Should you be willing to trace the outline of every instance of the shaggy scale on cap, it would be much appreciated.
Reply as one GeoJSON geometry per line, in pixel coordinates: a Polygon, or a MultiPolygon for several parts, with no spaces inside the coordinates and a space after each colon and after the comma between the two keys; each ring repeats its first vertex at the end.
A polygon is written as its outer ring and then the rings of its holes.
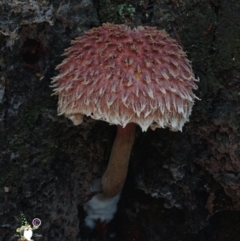
{"type": "Polygon", "coordinates": [[[182,49],[174,39],[170,38],[168,34],[153,27],[139,27],[132,29],[126,25],[103,24],[103,26],[89,30],[85,35],[77,38],[72,42],[72,46],[65,50],[65,59],[57,68],[60,74],[53,79],[54,94],[59,95],[58,108],[59,115],[64,115],[72,120],[76,125],[81,123],[83,115],[90,116],[95,119],[106,121],[112,124],[120,125],[124,127],[129,123],[138,123],[144,132],[150,127],[154,129],[159,127],[164,128],[168,127],[173,131],[182,130],[184,123],[188,120],[193,105],[196,98],[192,90],[198,88],[194,81],[198,81],[193,74],[191,65],[182,49]]]}

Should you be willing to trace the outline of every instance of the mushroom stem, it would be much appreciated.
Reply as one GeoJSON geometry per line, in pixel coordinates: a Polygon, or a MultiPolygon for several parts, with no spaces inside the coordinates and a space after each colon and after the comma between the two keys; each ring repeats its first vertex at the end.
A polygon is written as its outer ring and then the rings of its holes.
{"type": "Polygon", "coordinates": [[[125,181],[127,175],[129,160],[133,143],[135,138],[135,123],[130,123],[123,127],[118,125],[117,135],[116,135],[112,149],[107,169],[104,174],[102,178],[102,185],[103,195],[107,197],[112,197],[116,195],[121,191],[125,181]]]}

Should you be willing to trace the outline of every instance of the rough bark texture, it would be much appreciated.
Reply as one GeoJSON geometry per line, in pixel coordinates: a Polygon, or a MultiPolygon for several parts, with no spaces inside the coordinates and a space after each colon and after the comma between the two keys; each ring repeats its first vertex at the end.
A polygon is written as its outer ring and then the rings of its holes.
{"type": "Polygon", "coordinates": [[[29,222],[36,217],[42,219],[42,225],[36,232],[34,239],[56,241],[101,240],[100,235],[104,233],[106,240],[200,240],[224,240],[239,241],[239,233],[240,215],[238,211],[240,207],[240,87],[240,4],[238,0],[161,0],[127,1],[105,0],[94,1],[88,0],[55,1],[51,0],[0,0],[0,183],[0,241],[16,240],[15,231],[21,224],[19,210],[25,214],[29,222]],[[56,74],[54,67],[61,62],[63,49],[69,46],[71,39],[82,34],[88,29],[107,21],[114,23],[125,23],[133,26],[142,25],[156,26],[160,29],[165,29],[182,44],[192,62],[195,74],[200,78],[199,89],[196,93],[202,100],[196,103],[189,123],[184,128],[182,134],[159,129],[142,133],[138,127],[130,161],[130,169],[119,206],[119,210],[107,233],[103,232],[88,233],[84,225],[84,214],[81,206],[89,197],[89,188],[93,179],[102,175],[107,163],[116,131],[116,127],[86,117],[83,124],[77,127],[63,117],[58,117],[56,112],[57,98],[51,97],[50,80],[56,74]]]}

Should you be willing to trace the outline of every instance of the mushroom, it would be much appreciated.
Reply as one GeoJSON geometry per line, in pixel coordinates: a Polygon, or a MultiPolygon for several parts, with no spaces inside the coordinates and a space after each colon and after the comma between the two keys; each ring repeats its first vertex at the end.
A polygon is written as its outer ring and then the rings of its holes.
{"type": "Polygon", "coordinates": [[[81,124],[84,115],[113,124],[117,125],[117,134],[112,149],[108,166],[102,178],[102,190],[105,197],[113,197],[120,192],[124,184],[127,173],[129,160],[135,134],[135,125],[138,124],[144,132],[149,128],[168,128],[173,131],[181,131],[184,124],[189,118],[196,97],[192,90],[198,87],[195,82],[199,80],[194,77],[190,61],[186,58],[186,54],[178,44],[176,40],[172,39],[164,30],[159,30],[154,27],[140,26],[132,29],[125,25],[117,25],[108,23],[88,31],[84,35],[73,40],[71,47],[67,48],[64,54],[65,60],[55,68],[60,72],[52,81],[55,95],[58,95],[58,115],[64,115],[73,121],[75,125],[81,124]]]}
{"type": "Polygon", "coordinates": [[[101,192],[101,178],[99,178],[94,180],[90,190],[93,192],[99,192],[91,198],[91,199],[84,203],[83,207],[85,211],[87,214],[85,218],[85,223],[88,228],[93,229],[95,228],[100,234],[105,232],[107,227],[107,224],[113,219],[114,215],[117,210],[117,204],[120,198],[120,193],[119,193],[113,197],[107,197],[103,194],[101,192]]]}

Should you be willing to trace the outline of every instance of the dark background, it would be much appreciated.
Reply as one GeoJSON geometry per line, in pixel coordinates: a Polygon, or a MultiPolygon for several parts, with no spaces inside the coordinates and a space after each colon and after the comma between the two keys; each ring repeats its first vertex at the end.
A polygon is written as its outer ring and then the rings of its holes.
{"type": "Polygon", "coordinates": [[[15,229],[21,226],[20,211],[24,213],[29,222],[36,217],[42,219],[42,224],[35,234],[34,240],[53,241],[91,241],[96,240],[137,241],[239,241],[240,207],[240,25],[240,0],[137,0],[133,1],[101,0],[97,1],[85,0],[0,0],[0,240],[4,241],[17,240],[15,229]],[[105,22],[124,23],[133,27],[141,25],[155,26],[159,29],[166,29],[171,36],[179,40],[192,63],[195,75],[200,78],[199,88],[195,93],[202,100],[196,102],[189,122],[185,126],[182,133],[175,133],[165,129],[149,130],[143,134],[138,127],[131,157],[128,178],[124,188],[115,219],[108,226],[107,233],[97,232],[89,232],[84,225],[85,214],[81,206],[89,197],[89,188],[93,179],[100,176],[106,167],[117,127],[85,117],[84,123],[77,127],[65,118],[57,115],[57,96],[51,96],[52,90],[49,86],[52,77],[56,75],[55,66],[63,60],[62,54],[64,49],[70,45],[70,40],[105,22]]]}

